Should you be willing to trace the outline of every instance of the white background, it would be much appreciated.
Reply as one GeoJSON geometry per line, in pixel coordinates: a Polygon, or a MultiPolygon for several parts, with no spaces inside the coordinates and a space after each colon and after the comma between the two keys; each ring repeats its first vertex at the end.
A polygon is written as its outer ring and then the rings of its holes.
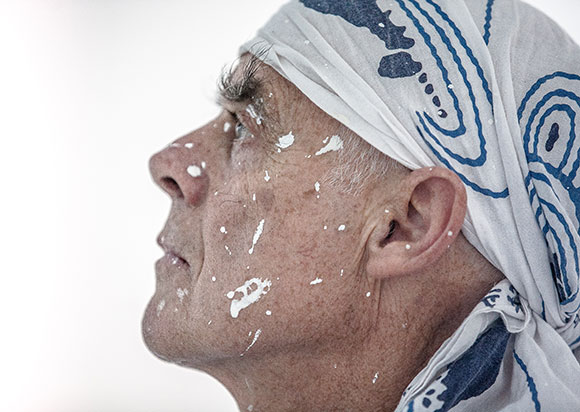
{"type": "MultiPolygon", "coordinates": [[[[226,390],[209,376],[161,362],[147,351],[141,339],[140,324],[143,311],[154,290],[153,262],[162,255],[154,241],[168,213],[170,201],[153,185],[147,170],[148,157],[174,139],[203,124],[219,111],[213,103],[215,80],[222,66],[236,57],[237,48],[284,2],[279,0],[205,1],[175,0],[0,0],[0,168],[2,187],[0,227],[2,281],[0,288],[0,410],[15,412],[125,412],[236,411],[235,403],[226,390]]],[[[536,0],[531,2],[551,15],[580,42],[580,3],[576,0],[536,0]]]]}

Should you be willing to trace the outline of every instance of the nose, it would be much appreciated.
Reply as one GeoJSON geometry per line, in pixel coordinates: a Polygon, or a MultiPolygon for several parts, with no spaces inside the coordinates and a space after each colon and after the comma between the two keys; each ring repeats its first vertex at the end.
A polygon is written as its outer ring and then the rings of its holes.
{"type": "Polygon", "coordinates": [[[198,143],[192,143],[194,134],[183,137],[152,156],[149,162],[150,171],[154,181],[174,200],[183,199],[188,205],[197,206],[206,198],[209,184],[209,177],[206,168],[206,161],[202,158],[201,145],[198,143]]]}

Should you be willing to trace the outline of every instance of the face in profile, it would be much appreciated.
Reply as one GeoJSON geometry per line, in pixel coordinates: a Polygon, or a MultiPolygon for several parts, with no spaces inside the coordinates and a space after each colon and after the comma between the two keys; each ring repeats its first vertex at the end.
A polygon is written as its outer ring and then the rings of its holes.
{"type": "Polygon", "coordinates": [[[223,78],[220,101],[224,111],[201,128],[175,141],[151,158],[150,166],[153,179],[171,198],[171,212],[157,241],[166,253],[156,264],[156,290],[146,310],[143,321],[143,336],[150,350],[160,358],[184,365],[207,370],[227,362],[234,364],[270,356],[274,353],[309,350],[322,352],[338,340],[347,340],[371,325],[375,309],[372,303],[379,287],[362,276],[365,224],[363,212],[370,197],[352,195],[332,182],[342,150],[348,150],[348,142],[341,133],[341,125],[322,112],[293,86],[272,70],[246,55],[235,69],[223,78]]]}

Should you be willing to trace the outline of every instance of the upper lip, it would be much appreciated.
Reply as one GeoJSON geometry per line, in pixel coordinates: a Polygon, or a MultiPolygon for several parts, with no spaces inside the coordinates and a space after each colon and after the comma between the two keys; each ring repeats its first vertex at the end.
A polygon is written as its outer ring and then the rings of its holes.
{"type": "Polygon", "coordinates": [[[160,234],[157,238],[157,242],[158,244],[163,250],[166,254],[171,254],[181,259],[186,263],[189,264],[187,260],[183,257],[183,255],[179,250],[179,248],[178,248],[173,245],[169,244],[166,240],[167,236],[163,234],[160,234]]]}

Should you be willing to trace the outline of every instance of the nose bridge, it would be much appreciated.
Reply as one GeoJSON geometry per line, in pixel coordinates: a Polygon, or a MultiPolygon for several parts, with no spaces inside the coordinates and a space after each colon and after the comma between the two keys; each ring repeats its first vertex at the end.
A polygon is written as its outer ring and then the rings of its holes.
{"type": "Polygon", "coordinates": [[[206,197],[209,185],[208,165],[210,161],[207,157],[210,151],[204,151],[203,143],[195,141],[196,131],[176,141],[151,157],[149,164],[151,174],[155,182],[174,199],[183,199],[188,205],[199,206],[206,197]]]}

